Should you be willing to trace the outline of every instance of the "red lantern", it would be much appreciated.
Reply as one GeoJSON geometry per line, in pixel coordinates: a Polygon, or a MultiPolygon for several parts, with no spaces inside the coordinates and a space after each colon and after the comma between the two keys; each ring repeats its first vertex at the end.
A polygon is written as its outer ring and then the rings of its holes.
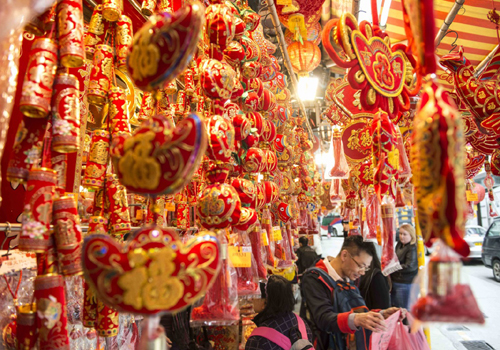
{"type": "Polygon", "coordinates": [[[264,120],[263,122],[264,126],[261,135],[261,140],[264,142],[271,143],[275,141],[276,137],[276,129],[275,124],[268,120],[264,120]]]}
{"type": "Polygon", "coordinates": [[[225,100],[230,99],[233,92],[236,77],[236,73],[229,65],[214,59],[208,59],[201,62],[199,69],[201,73],[200,79],[204,93],[208,97],[216,99],[221,99],[225,100]]]}
{"type": "Polygon", "coordinates": [[[256,112],[248,112],[246,115],[251,124],[252,128],[255,128],[258,134],[261,135],[264,122],[264,121],[260,113],[256,112]]]}

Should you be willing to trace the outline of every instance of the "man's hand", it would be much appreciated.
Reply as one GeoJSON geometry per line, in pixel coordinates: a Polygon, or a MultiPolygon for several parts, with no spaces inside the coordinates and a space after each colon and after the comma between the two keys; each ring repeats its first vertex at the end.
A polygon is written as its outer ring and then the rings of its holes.
{"type": "Polygon", "coordinates": [[[386,319],[390,317],[392,315],[400,310],[401,310],[401,314],[399,320],[402,321],[406,316],[407,310],[403,308],[392,307],[382,311],[382,312],[384,319],[386,319]]]}
{"type": "Polygon", "coordinates": [[[382,332],[386,330],[386,327],[384,317],[380,313],[371,311],[366,313],[356,313],[354,319],[354,323],[356,327],[361,327],[370,330],[374,332],[382,332]]]}

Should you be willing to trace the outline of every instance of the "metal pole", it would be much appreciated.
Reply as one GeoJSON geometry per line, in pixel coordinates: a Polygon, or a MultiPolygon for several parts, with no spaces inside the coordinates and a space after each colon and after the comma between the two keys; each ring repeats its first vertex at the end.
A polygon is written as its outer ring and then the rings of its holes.
{"type": "Polygon", "coordinates": [[[497,49],[498,51],[500,45],[497,45],[483,60],[483,61],[478,64],[474,72],[474,77],[477,78],[480,76],[493,57],[497,52],[497,49]]]}
{"type": "Polygon", "coordinates": [[[453,6],[450,10],[439,31],[435,39],[435,47],[437,48],[442,40],[446,34],[450,26],[453,22],[458,12],[464,4],[465,0],[456,0],[453,6]]]}
{"type": "Polygon", "coordinates": [[[273,25],[278,34],[278,41],[283,55],[284,61],[290,74],[292,85],[294,89],[297,102],[305,120],[306,129],[312,142],[314,140],[314,136],[311,127],[309,123],[304,105],[299,95],[298,90],[298,83],[294,72],[292,66],[288,53],[286,49],[284,35],[282,31],[274,1],[275,0],[266,0],[271,12],[273,25]]]}

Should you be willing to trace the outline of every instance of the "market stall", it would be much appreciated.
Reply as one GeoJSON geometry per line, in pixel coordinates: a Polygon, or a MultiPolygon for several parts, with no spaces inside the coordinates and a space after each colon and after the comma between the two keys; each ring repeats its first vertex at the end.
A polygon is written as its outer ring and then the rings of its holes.
{"type": "Polygon", "coordinates": [[[459,49],[443,56],[438,60],[449,76],[445,88],[435,76],[438,71],[435,47],[436,26],[432,1],[393,1],[386,31],[380,25],[376,1],[372,1],[372,20],[359,22],[355,3],[331,4],[327,1],[267,1],[261,4],[244,1],[148,0],[45,0],[32,7],[29,1],[9,1],[1,11],[0,46],[5,54],[0,59],[0,143],[1,168],[0,219],[2,293],[0,319],[5,349],[167,349],[167,340],[159,327],[161,316],[189,311],[190,334],[201,341],[210,339],[217,349],[242,349],[255,326],[252,300],[261,298],[261,286],[272,273],[294,280],[298,237],[320,234],[318,217],[334,210],[349,224],[349,235],[358,235],[382,247],[382,271],[386,276],[401,268],[394,249],[398,207],[410,211],[422,243],[439,245],[428,266],[427,283],[412,311],[420,322],[485,322],[468,284],[459,282],[461,256],[467,256],[470,248],[463,239],[465,218],[474,214],[473,202],[477,200],[471,180],[484,165],[487,173],[485,185],[493,203],[492,175],[500,175],[497,113],[496,48],[481,77],[459,49]],[[323,105],[306,102],[315,99],[318,80],[311,72],[328,64],[343,75],[328,75],[323,105]]]}

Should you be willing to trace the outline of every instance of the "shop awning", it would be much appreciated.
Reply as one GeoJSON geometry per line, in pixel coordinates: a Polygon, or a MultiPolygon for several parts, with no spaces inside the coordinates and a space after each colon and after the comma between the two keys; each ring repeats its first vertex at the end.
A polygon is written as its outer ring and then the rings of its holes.
{"type": "MultiPolygon", "coordinates": [[[[436,52],[439,57],[448,53],[452,50],[458,50],[458,46],[462,45],[465,51],[465,55],[471,62],[476,67],[495,47],[498,43],[496,26],[486,18],[489,11],[493,8],[492,0],[466,0],[462,8],[458,13],[450,27],[449,32],[443,39],[438,47],[436,52]]],[[[401,0],[392,0],[388,18],[386,31],[390,36],[393,42],[406,41],[402,13],[402,5],[401,0]]],[[[454,4],[454,0],[435,0],[436,34],[454,4]]],[[[451,79],[446,72],[440,69],[437,73],[442,84],[450,90],[453,90],[451,79]]]]}

